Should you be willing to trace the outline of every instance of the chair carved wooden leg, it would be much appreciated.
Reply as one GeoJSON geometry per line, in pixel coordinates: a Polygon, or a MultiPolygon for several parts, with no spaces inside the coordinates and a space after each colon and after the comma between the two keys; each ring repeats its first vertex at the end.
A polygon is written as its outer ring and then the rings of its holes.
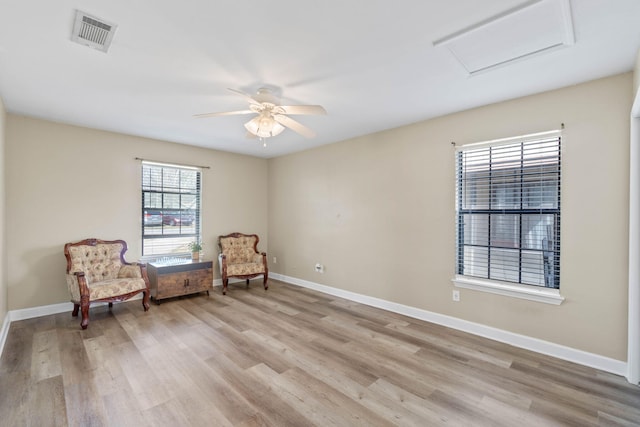
{"type": "Polygon", "coordinates": [[[263,283],[264,289],[267,290],[268,290],[268,274],[264,274],[263,283]]]}
{"type": "Polygon", "coordinates": [[[143,294],[142,304],[144,309],[144,311],[148,311],[150,307],[150,292],[148,291],[144,291],[143,294]]]}
{"type": "Polygon", "coordinates": [[[81,297],[81,328],[83,329],[87,329],[89,321],[89,307],[90,305],[89,300],[89,296],[87,295],[81,297]]]}
{"type": "Polygon", "coordinates": [[[74,302],[74,307],[72,313],[72,317],[77,317],[78,315],[79,310],[80,306],[79,304],[75,304],[74,302]]]}
{"type": "Polygon", "coordinates": [[[228,283],[228,278],[233,277],[246,280],[246,287],[249,288],[251,279],[264,275],[263,285],[265,290],[269,288],[267,282],[268,272],[267,257],[265,252],[258,252],[257,246],[259,241],[258,235],[234,232],[227,235],[222,235],[218,237],[218,245],[220,249],[219,259],[220,271],[223,282],[223,294],[226,294],[228,283]]]}
{"type": "Polygon", "coordinates": [[[107,303],[111,312],[114,303],[127,300],[142,292],[143,296],[142,303],[145,311],[149,310],[150,286],[145,263],[127,263],[124,256],[127,249],[125,240],[114,240],[110,241],[93,238],[77,242],[64,244],[64,254],[67,260],[66,279],[73,306],[72,316],[77,317],[80,310],[82,319],[80,325],[82,329],[87,329],[89,322],[90,303],[107,303]]]}

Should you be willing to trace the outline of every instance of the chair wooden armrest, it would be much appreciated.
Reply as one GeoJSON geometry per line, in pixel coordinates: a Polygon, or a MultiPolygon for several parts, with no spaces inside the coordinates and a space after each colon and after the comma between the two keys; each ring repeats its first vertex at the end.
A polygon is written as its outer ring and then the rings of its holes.
{"type": "Polygon", "coordinates": [[[142,292],[143,296],[142,303],[145,311],[149,310],[150,286],[145,263],[128,263],[124,258],[124,254],[127,250],[126,242],[122,240],[109,241],[92,238],[73,243],[67,243],[64,247],[64,254],[67,260],[67,285],[74,307],[72,315],[77,316],[80,309],[82,313],[81,327],[86,330],[89,320],[89,308],[91,303],[98,302],[107,302],[111,308],[113,303],[126,300],[142,292]]]}
{"type": "Polygon", "coordinates": [[[226,235],[221,235],[218,239],[218,243],[220,250],[219,260],[223,286],[223,295],[225,295],[228,287],[228,282],[230,277],[245,279],[248,287],[250,279],[259,276],[263,276],[263,286],[266,291],[268,288],[268,268],[266,252],[258,252],[257,245],[259,241],[259,237],[255,234],[245,234],[236,232],[226,235]]]}

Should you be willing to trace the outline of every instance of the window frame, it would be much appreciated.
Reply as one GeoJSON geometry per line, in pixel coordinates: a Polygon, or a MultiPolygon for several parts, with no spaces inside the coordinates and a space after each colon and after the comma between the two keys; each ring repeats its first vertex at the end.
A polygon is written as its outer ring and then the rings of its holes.
{"type": "MultiPolygon", "coordinates": [[[[456,255],[455,274],[452,282],[457,287],[470,289],[518,298],[558,305],[565,301],[560,292],[559,276],[560,260],[561,178],[562,150],[562,131],[550,131],[471,144],[456,147],[455,161],[456,169],[456,196],[455,200],[456,230],[456,255]],[[525,173],[524,162],[529,159],[524,157],[524,144],[557,138],[558,144],[556,195],[556,207],[550,209],[541,207],[530,209],[524,207],[525,195],[520,186],[519,207],[510,209],[498,208],[492,209],[491,204],[494,199],[491,186],[492,178],[491,158],[486,165],[487,169],[480,169],[489,174],[489,187],[486,198],[489,204],[485,209],[469,209],[464,206],[463,180],[462,176],[465,171],[462,164],[462,152],[481,149],[490,150],[495,147],[521,144],[519,166],[510,168],[519,173],[514,175],[522,180],[525,173]],[[518,267],[518,282],[491,278],[492,263],[489,254],[487,256],[486,277],[464,274],[465,246],[477,247],[477,244],[466,244],[464,238],[464,215],[487,215],[487,254],[492,250],[501,249],[498,245],[492,246],[490,226],[492,218],[518,216],[518,233],[512,233],[517,242],[515,246],[519,254],[518,267]],[[535,284],[522,283],[523,266],[522,259],[522,251],[541,252],[542,258],[542,272],[538,268],[537,274],[542,274],[546,284],[544,269],[544,248],[532,250],[523,246],[522,217],[530,214],[543,215],[552,215],[555,241],[554,260],[557,264],[557,272],[554,276],[554,287],[546,287],[535,284]]],[[[507,193],[513,186],[506,185],[507,193]]],[[[509,168],[504,168],[503,172],[508,172],[509,168]]]]}
{"type": "Polygon", "coordinates": [[[189,243],[194,241],[201,242],[202,238],[201,206],[202,202],[202,168],[199,167],[143,160],[141,166],[141,181],[140,185],[141,195],[141,241],[142,259],[147,261],[165,257],[185,257],[190,256],[189,243]],[[145,214],[149,211],[157,211],[160,217],[158,225],[145,224],[145,214]],[[151,174],[145,179],[145,172],[148,167],[160,169],[160,177],[155,177],[155,184],[151,174]],[[164,240],[175,239],[176,243],[166,245],[173,250],[169,252],[157,251],[165,245],[159,243],[164,240]],[[179,220],[177,224],[174,217],[192,219],[191,225],[183,225],[179,220]],[[169,172],[175,174],[176,170],[178,174],[178,178],[173,177],[174,185],[170,184],[169,172]],[[183,172],[195,173],[195,177],[190,179],[183,177],[183,172]],[[170,215],[173,221],[165,225],[165,215],[170,215]],[[187,203],[192,205],[186,208],[183,199],[187,199],[187,203]],[[149,243],[156,239],[156,244],[149,243]]]}

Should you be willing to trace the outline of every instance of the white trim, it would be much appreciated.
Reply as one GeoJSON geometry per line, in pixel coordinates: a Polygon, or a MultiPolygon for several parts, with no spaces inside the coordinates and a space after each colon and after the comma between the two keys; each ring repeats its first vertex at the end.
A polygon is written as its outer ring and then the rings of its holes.
{"type": "Polygon", "coordinates": [[[71,312],[73,307],[70,302],[62,303],[44,306],[28,308],[25,309],[11,310],[6,314],[0,333],[0,358],[4,349],[5,342],[8,336],[11,322],[60,313],[68,311],[71,312]]]}
{"type": "MultiPolygon", "coordinates": [[[[247,279],[229,278],[228,281],[229,284],[240,283],[245,283],[247,279]]],[[[222,279],[214,279],[213,284],[213,286],[222,286],[222,279]]],[[[271,276],[269,273],[269,277],[271,276]]]]}
{"type": "Polygon", "coordinates": [[[138,262],[141,263],[148,264],[162,261],[163,258],[179,259],[191,260],[192,256],[192,252],[185,252],[181,253],[174,253],[162,255],[158,254],[154,255],[147,255],[139,257],[138,262]]]}
{"type": "MultiPolygon", "coordinates": [[[[43,306],[33,307],[22,309],[10,310],[5,317],[5,320],[0,331],[0,357],[2,354],[4,344],[7,337],[11,322],[29,319],[44,316],[68,312],[70,317],[73,309],[73,303],[68,302],[43,306]]],[[[105,302],[100,303],[92,303],[90,307],[97,307],[109,304],[105,302]]],[[[142,293],[141,293],[129,299],[128,301],[142,299],[142,293]]]]}
{"type": "Polygon", "coordinates": [[[328,286],[275,273],[270,273],[271,278],[343,298],[429,322],[434,323],[518,347],[590,367],[622,376],[626,373],[627,366],[625,362],[546,341],[449,316],[420,309],[328,286]]]}
{"type": "MultiPolygon", "coordinates": [[[[44,306],[9,311],[10,319],[12,321],[16,321],[29,319],[49,315],[67,312],[71,313],[73,309],[73,302],[64,302],[66,303],[61,303],[44,306]]],[[[91,303],[90,307],[97,307],[107,305],[107,302],[101,302],[97,303],[91,303]]],[[[138,300],[142,299],[142,293],[140,293],[127,300],[128,301],[138,300]]]]}
{"type": "Polygon", "coordinates": [[[531,6],[541,2],[543,0],[529,0],[529,1],[493,16],[489,18],[455,32],[432,42],[433,46],[437,47],[448,44],[479,29],[483,28],[495,22],[502,20],[510,15],[515,14],[531,6]]]}
{"type": "Polygon", "coordinates": [[[575,44],[575,28],[573,20],[571,7],[570,0],[561,0],[561,10],[562,20],[565,24],[565,34],[564,45],[570,46],[575,44]]]}
{"type": "Polygon", "coordinates": [[[17,321],[39,317],[48,315],[61,313],[67,311],[71,313],[73,306],[71,302],[67,302],[65,303],[61,303],[43,306],[14,310],[9,311],[10,321],[17,321]]]}
{"type": "Polygon", "coordinates": [[[634,99],[634,101],[632,105],[631,116],[631,117],[636,118],[640,118],[640,88],[639,88],[634,99]]]}
{"type": "Polygon", "coordinates": [[[457,275],[452,281],[456,287],[464,288],[473,290],[534,301],[549,304],[560,305],[565,299],[557,289],[525,285],[520,285],[497,281],[469,277],[457,275]]]}
{"type": "Polygon", "coordinates": [[[1,357],[4,347],[8,334],[10,327],[10,322],[11,324],[9,312],[7,312],[4,319],[2,326],[0,330],[0,357],[1,357]]]}
{"type": "MultiPolygon", "coordinates": [[[[623,376],[627,373],[627,366],[625,362],[534,338],[445,315],[424,310],[324,285],[275,273],[270,273],[271,278],[364,304],[466,332],[522,348],[623,376]]],[[[0,335],[0,357],[9,330],[10,322],[48,315],[71,311],[70,302],[10,311],[6,315],[0,335]]],[[[220,286],[222,280],[216,279],[213,286],[220,286]]]]}
{"type": "MultiPolygon", "coordinates": [[[[629,198],[629,243],[628,254],[629,258],[628,275],[628,335],[627,368],[626,379],[633,384],[640,384],[640,267],[639,263],[640,249],[640,175],[639,169],[640,165],[640,118],[632,114],[630,120],[630,149],[629,198]]],[[[640,110],[640,90],[636,96],[634,105],[640,110]]]]}

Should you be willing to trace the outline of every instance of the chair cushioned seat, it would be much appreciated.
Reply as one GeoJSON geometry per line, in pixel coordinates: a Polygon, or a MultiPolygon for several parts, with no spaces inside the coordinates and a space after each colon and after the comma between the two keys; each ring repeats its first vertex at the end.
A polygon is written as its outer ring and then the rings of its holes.
{"type": "Polygon", "coordinates": [[[220,269],[223,283],[223,294],[226,294],[229,277],[234,277],[246,279],[248,285],[249,279],[261,275],[263,276],[263,283],[265,290],[268,289],[268,270],[266,252],[259,253],[257,249],[257,245],[259,241],[259,237],[254,234],[249,235],[238,232],[223,236],[219,236],[218,243],[221,252],[219,256],[220,269]]]}
{"type": "Polygon", "coordinates": [[[66,281],[71,299],[74,304],[73,316],[77,316],[78,310],[82,307],[82,318],[81,325],[82,329],[87,329],[89,318],[89,306],[91,302],[97,301],[108,302],[111,308],[112,303],[126,300],[141,292],[143,293],[143,307],[146,312],[149,308],[150,287],[145,264],[125,262],[124,255],[127,249],[126,241],[120,240],[108,241],[92,238],[78,242],[65,244],[64,253],[67,260],[66,281]]]}
{"type": "Polygon", "coordinates": [[[253,274],[261,274],[265,272],[265,268],[262,264],[254,263],[243,263],[239,264],[227,264],[227,276],[239,276],[253,274]]]}
{"type": "Polygon", "coordinates": [[[146,284],[142,278],[135,279],[127,278],[117,278],[115,279],[110,279],[93,283],[89,283],[88,285],[90,293],[90,301],[93,301],[106,298],[110,298],[140,290],[146,290],[146,284]]]}

